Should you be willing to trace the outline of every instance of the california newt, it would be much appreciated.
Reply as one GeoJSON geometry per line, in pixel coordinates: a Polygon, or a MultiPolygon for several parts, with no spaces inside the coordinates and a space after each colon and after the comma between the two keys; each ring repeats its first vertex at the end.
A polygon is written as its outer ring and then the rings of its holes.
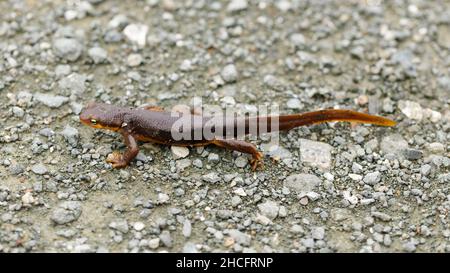
{"type": "Polygon", "coordinates": [[[386,118],[349,110],[329,109],[297,114],[276,116],[238,117],[229,118],[219,117],[207,117],[192,113],[179,113],[167,112],[157,107],[137,108],[122,107],[101,103],[91,103],[80,113],[80,122],[95,128],[112,130],[118,132],[123,136],[127,149],[123,154],[114,152],[107,157],[107,161],[115,168],[125,167],[135,158],[139,150],[137,141],[145,141],[167,145],[182,146],[202,146],[210,144],[252,155],[251,166],[253,170],[262,162],[262,154],[254,145],[238,138],[254,132],[257,136],[262,132],[284,131],[301,126],[334,121],[342,121],[373,124],[383,126],[394,126],[396,122],[386,118]]]}

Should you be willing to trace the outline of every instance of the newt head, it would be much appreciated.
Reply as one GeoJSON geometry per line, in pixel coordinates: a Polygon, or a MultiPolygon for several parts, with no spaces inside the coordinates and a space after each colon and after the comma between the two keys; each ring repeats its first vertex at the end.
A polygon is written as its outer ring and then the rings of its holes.
{"type": "Polygon", "coordinates": [[[91,102],[82,110],[79,116],[81,122],[84,124],[94,128],[102,129],[106,129],[110,130],[117,131],[122,127],[124,114],[125,114],[124,108],[115,106],[108,104],[91,102]]]}

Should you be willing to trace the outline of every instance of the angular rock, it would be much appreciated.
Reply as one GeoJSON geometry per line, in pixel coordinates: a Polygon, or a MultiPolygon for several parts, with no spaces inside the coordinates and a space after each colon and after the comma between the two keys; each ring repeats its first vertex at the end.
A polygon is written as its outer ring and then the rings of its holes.
{"type": "Polygon", "coordinates": [[[363,179],[364,183],[368,184],[369,185],[374,185],[381,181],[381,173],[378,171],[374,171],[376,172],[372,172],[365,175],[363,179]]]}
{"type": "Polygon", "coordinates": [[[272,220],[276,218],[278,216],[279,210],[279,206],[277,202],[271,201],[269,200],[263,203],[259,204],[258,205],[258,209],[260,210],[261,214],[267,217],[272,220]]]}
{"type": "Polygon", "coordinates": [[[185,220],[183,224],[182,232],[183,236],[187,238],[191,236],[192,228],[191,222],[189,220],[185,220]]]}
{"type": "Polygon", "coordinates": [[[403,101],[399,101],[398,105],[403,114],[405,114],[408,118],[419,121],[423,119],[424,113],[423,109],[422,108],[419,103],[411,101],[407,101],[401,100],[403,101]]]}
{"type": "Polygon", "coordinates": [[[393,134],[383,138],[380,145],[381,151],[383,151],[385,155],[386,154],[393,154],[398,156],[401,157],[403,156],[403,151],[408,148],[408,143],[403,138],[400,134],[393,134]]]}
{"type": "Polygon", "coordinates": [[[93,47],[88,50],[88,56],[92,59],[95,64],[99,64],[105,62],[107,58],[107,51],[104,49],[100,47],[93,47]]]}
{"type": "Polygon", "coordinates": [[[187,147],[175,146],[171,146],[171,150],[173,158],[176,160],[178,159],[187,157],[189,154],[189,149],[187,147]]]}
{"type": "Polygon", "coordinates": [[[55,55],[63,59],[65,59],[69,61],[75,61],[81,56],[83,49],[83,47],[81,43],[77,40],[73,38],[58,38],[54,40],[53,45],[53,50],[55,55]]]}
{"type": "Polygon", "coordinates": [[[250,235],[244,233],[236,229],[230,229],[232,230],[228,230],[228,235],[232,238],[233,238],[235,242],[241,245],[246,246],[250,245],[251,239],[250,235]]]}
{"type": "Polygon", "coordinates": [[[120,232],[125,234],[126,233],[129,231],[128,223],[126,219],[118,219],[116,220],[111,222],[109,225],[110,228],[115,230],[120,231],[120,232]]]}
{"type": "Polygon", "coordinates": [[[238,73],[236,68],[234,64],[228,64],[222,69],[221,74],[220,72],[222,78],[225,82],[230,83],[235,82],[238,78],[238,73]]]}
{"type": "Polygon", "coordinates": [[[76,146],[78,142],[79,134],[78,130],[76,128],[69,126],[71,125],[66,125],[66,126],[62,132],[61,133],[68,143],[72,146],[76,146]]]}
{"type": "Polygon", "coordinates": [[[34,99],[43,104],[51,108],[58,108],[67,102],[68,102],[69,99],[67,97],[61,96],[57,96],[48,94],[40,93],[35,93],[34,95],[34,99]]]}
{"type": "Polygon", "coordinates": [[[305,193],[313,191],[321,182],[321,179],[314,175],[305,173],[300,173],[302,174],[296,174],[288,176],[284,181],[284,186],[293,190],[299,193],[305,193]]]}
{"type": "Polygon", "coordinates": [[[227,6],[227,11],[230,12],[236,12],[241,11],[247,9],[248,5],[248,4],[247,0],[231,0],[227,6]]]}
{"type": "Polygon", "coordinates": [[[204,181],[208,182],[213,184],[219,182],[221,179],[219,175],[215,172],[210,172],[210,173],[203,175],[202,178],[204,181]]]}
{"type": "Polygon", "coordinates": [[[310,165],[314,167],[318,167],[324,170],[329,170],[331,167],[331,156],[332,146],[326,143],[308,140],[309,139],[300,139],[300,157],[301,161],[310,165]]]}
{"type": "Polygon", "coordinates": [[[75,201],[66,201],[59,204],[56,209],[53,210],[52,214],[50,219],[56,224],[62,225],[65,224],[72,222],[78,219],[80,216],[82,212],[81,202],[75,201]]]}
{"type": "Polygon", "coordinates": [[[143,59],[141,55],[139,54],[130,54],[127,58],[127,65],[131,67],[135,67],[140,65],[143,61],[143,59]]]}
{"type": "Polygon", "coordinates": [[[166,230],[165,230],[163,231],[162,231],[159,237],[159,238],[163,244],[167,247],[172,247],[173,243],[173,241],[170,232],[166,230]]]}
{"type": "Polygon", "coordinates": [[[42,175],[47,173],[48,171],[44,164],[40,163],[36,163],[38,164],[33,165],[31,169],[33,173],[42,175]]]}
{"type": "Polygon", "coordinates": [[[86,89],[86,85],[85,84],[87,79],[86,75],[75,73],[73,73],[69,75],[68,76],[61,79],[58,84],[60,89],[61,88],[63,91],[67,91],[71,93],[69,94],[76,95],[80,95],[84,93],[86,89]]]}
{"type": "Polygon", "coordinates": [[[124,28],[123,33],[127,39],[133,43],[137,44],[141,48],[145,46],[147,37],[148,27],[147,25],[139,24],[129,24],[124,28]]]}
{"type": "Polygon", "coordinates": [[[408,148],[404,150],[403,149],[403,154],[406,159],[411,160],[417,160],[423,157],[423,152],[419,150],[415,149],[408,148]]]}

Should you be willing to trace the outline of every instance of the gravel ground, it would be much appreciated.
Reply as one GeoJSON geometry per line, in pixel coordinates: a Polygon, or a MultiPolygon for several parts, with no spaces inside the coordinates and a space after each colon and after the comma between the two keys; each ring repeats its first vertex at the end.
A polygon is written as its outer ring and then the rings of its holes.
{"type": "Polygon", "coordinates": [[[255,1],[251,0],[201,1],[149,0],[145,1],[8,0],[0,2],[0,180],[0,252],[410,252],[450,252],[450,231],[448,215],[450,207],[450,110],[450,1],[399,1],[365,0],[343,1],[255,1]],[[283,114],[334,107],[353,109],[393,118],[400,123],[394,128],[333,123],[301,128],[281,134],[280,147],[271,146],[263,140],[253,140],[266,154],[264,170],[250,172],[248,156],[214,147],[178,149],[149,144],[143,145],[137,160],[123,170],[113,170],[104,160],[112,150],[123,149],[122,139],[114,133],[92,129],[80,124],[77,116],[84,105],[93,100],[128,106],[157,105],[167,108],[180,103],[190,104],[195,96],[203,97],[203,102],[250,112],[255,106],[277,102],[283,114]]]}

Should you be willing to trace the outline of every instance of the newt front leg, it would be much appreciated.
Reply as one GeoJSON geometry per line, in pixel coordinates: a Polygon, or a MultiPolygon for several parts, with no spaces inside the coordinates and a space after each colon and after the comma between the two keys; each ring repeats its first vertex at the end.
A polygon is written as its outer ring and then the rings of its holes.
{"type": "Polygon", "coordinates": [[[122,130],[119,132],[123,135],[124,141],[127,147],[127,150],[122,154],[118,153],[117,151],[110,154],[108,156],[106,160],[108,163],[112,163],[112,167],[115,168],[121,168],[127,166],[137,155],[139,151],[139,149],[135,137],[127,131],[126,130],[122,130]]]}

